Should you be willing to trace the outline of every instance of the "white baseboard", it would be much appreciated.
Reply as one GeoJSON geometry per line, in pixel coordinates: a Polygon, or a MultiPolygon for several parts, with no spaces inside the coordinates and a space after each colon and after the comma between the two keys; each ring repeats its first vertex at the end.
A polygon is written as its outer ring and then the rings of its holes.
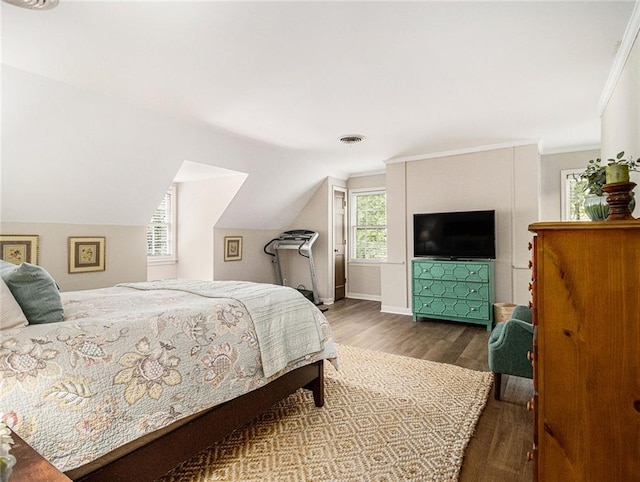
{"type": "Polygon", "coordinates": [[[386,313],[405,315],[409,315],[412,316],[413,314],[410,308],[404,307],[398,307],[382,305],[380,311],[386,313]]]}
{"type": "Polygon", "coordinates": [[[322,304],[326,305],[330,305],[334,303],[335,299],[333,298],[320,298],[319,300],[322,304]]]}
{"type": "Polygon", "coordinates": [[[348,298],[365,300],[374,301],[381,301],[381,296],[379,295],[374,295],[358,293],[347,293],[346,297],[348,298]]]}

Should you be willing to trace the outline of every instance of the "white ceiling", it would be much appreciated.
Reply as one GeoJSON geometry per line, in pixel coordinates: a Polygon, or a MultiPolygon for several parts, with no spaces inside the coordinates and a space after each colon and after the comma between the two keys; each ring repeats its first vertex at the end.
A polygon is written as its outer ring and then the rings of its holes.
{"type": "Polygon", "coordinates": [[[635,2],[559,2],[235,2],[121,2],[61,0],[56,10],[35,12],[2,4],[2,61],[10,66],[131,102],[181,118],[207,123],[217,128],[296,152],[296,158],[311,160],[324,175],[347,174],[383,169],[385,160],[539,138],[545,152],[600,144],[599,99],[635,2]],[[352,147],[337,142],[342,134],[366,135],[366,141],[352,147]]]}

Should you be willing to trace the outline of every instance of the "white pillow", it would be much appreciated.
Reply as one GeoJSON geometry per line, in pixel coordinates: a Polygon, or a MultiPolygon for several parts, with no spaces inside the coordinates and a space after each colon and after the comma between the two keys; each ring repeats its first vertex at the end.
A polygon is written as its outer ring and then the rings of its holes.
{"type": "Polygon", "coordinates": [[[5,329],[14,328],[20,326],[26,326],[28,323],[26,318],[21,308],[8,287],[2,278],[0,278],[0,329],[5,329]]]}

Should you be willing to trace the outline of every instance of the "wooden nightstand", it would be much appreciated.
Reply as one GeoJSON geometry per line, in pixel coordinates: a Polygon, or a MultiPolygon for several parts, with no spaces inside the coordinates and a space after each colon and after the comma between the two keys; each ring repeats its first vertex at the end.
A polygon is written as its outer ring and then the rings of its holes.
{"type": "Polygon", "coordinates": [[[22,439],[16,433],[12,432],[11,436],[15,442],[10,452],[16,457],[17,461],[9,480],[11,482],[70,482],[71,480],[51,464],[39,454],[22,439]]]}

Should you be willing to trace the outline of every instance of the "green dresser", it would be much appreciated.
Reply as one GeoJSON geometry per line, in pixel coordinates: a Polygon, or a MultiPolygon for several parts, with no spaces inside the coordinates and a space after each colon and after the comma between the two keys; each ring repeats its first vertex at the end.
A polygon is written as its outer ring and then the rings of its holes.
{"type": "Polygon", "coordinates": [[[491,331],[493,323],[493,261],[452,261],[429,259],[413,259],[412,266],[413,317],[414,321],[421,317],[435,319],[441,319],[486,325],[487,331],[491,331]]]}

